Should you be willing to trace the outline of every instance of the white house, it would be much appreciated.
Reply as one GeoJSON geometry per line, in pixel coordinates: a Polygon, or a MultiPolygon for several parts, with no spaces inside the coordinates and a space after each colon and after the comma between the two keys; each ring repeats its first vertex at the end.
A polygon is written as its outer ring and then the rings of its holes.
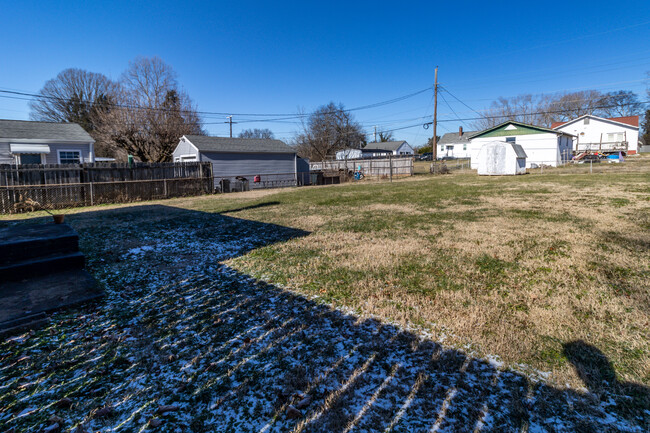
{"type": "Polygon", "coordinates": [[[446,133],[442,136],[437,144],[438,147],[437,158],[441,159],[445,157],[450,158],[468,158],[471,156],[470,147],[470,142],[469,137],[477,133],[479,131],[463,131],[462,125],[457,132],[446,133]]]}
{"type": "Polygon", "coordinates": [[[369,143],[362,149],[364,156],[383,156],[390,152],[395,156],[414,155],[414,149],[405,141],[389,141],[387,142],[375,142],[369,143]]]}
{"type": "Polygon", "coordinates": [[[479,151],[484,144],[494,141],[502,141],[521,145],[527,156],[526,161],[526,167],[529,168],[541,165],[557,166],[572,159],[572,148],[573,136],[565,132],[514,121],[509,121],[477,133],[470,137],[471,169],[478,169],[479,157],[479,151]]]}
{"type": "Polygon", "coordinates": [[[477,170],[479,175],[517,175],[526,173],[526,154],[521,145],[509,142],[499,141],[492,141],[482,145],[478,153],[478,166],[477,170]]]}
{"type": "Polygon", "coordinates": [[[0,119],[0,164],[56,164],[79,163],[95,163],[94,148],[94,140],[80,125],[73,123],[39,122],[33,121],[11,120],[0,119]]]}
{"type": "Polygon", "coordinates": [[[591,115],[584,115],[567,122],[558,122],[551,124],[553,129],[575,135],[573,149],[576,154],[584,152],[616,153],[623,152],[627,155],[638,153],[639,129],[639,116],[632,116],[609,118],[603,118],[591,115]]]}

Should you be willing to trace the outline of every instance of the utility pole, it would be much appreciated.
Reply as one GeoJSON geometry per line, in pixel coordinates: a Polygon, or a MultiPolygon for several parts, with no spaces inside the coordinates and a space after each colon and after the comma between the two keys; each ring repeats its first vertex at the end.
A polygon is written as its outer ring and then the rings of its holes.
{"type": "MultiPolygon", "coordinates": [[[[230,115],[232,116],[227,116],[228,122],[225,123],[229,123],[230,127],[230,138],[232,138],[232,117],[234,116],[230,115]]],[[[435,132],[435,129],[434,130],[435,132]]]]}
{"type": "Polygon", "coordinates": [[[432,163],[435,163],[437,159],[437,105],[438,83],[438,68],[436,65],[435,72],[434,95],[434,103],[433,126],[432,151],[432,163]]]}
{"type": "Polygon", "coordinates": [[[374,129],[374,142],[377,142],[377,127],[375,124],[374,129]]]}

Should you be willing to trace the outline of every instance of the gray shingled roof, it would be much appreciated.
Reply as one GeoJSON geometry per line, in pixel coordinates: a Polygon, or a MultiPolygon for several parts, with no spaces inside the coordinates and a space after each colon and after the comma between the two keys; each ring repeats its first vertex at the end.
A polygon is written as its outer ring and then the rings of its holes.
{"type": "Polygon", "coordinates": [[[395,151],[406,141],[391,141],[387,142],[375,142],[369,143],[361,150],[376,150],[391,151],[395,151]]]}
{"type": "Polygon", "coordinates": [[[251,153],[295,153],[295,150],[280,140],[270,139],[231,138],[229,137],[215,137],[196,135],[184,135],[190,142],[202,152],[218,152],[251,153]]]}
{"type": "Polygon", "coordinates": [[[442,136],[438,143],[442,145],[453,144],[461,144],[468,143],[470,136],[477,133],[479,131],[464,131],[461,137],[458,132],[454,132],[446,133],[442,136]]]}
{"type": "Polygon", "coordinates": [[[44,122],[0,119],[0,139],[27,139],[50,140],[71,141],[94,142],[91,136],[79,125],[75,123],[66,123],[44,122]]]}

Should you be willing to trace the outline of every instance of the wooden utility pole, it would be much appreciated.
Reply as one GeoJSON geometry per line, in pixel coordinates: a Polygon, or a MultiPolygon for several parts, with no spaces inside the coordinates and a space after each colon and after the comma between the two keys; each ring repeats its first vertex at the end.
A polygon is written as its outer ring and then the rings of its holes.
{"type": "Polygon", "coordinates": [[[227,123],[229,123],[230,127],[230,138],[232,138],[232,117],[234,116],[230,115],[232,116],[227,116],[227,119],[229,119],[227,123]]]}
{"type": "Polygon", "coordinates": [[[436,67],[435,70],[434,95],[434,103],[433,126],[432,151],[432,163],[435,163],[437,159],[437,105],[438,83],[438,67],[436,67]]]}

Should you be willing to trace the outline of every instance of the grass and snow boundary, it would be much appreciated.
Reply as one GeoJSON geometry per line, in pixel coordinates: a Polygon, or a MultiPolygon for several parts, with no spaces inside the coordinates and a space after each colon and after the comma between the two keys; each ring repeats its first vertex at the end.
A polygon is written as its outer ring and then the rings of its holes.
{"type": "Polygon", "coordinates": [[[501,369],[497,361],[476,359],[416,333],[370,319],[362,319],[234,271],[220,262],[264,245],[302,234],[287,228],[214,215],[180,212],[151,224],[139,224],[134,213],[103,217],[112,224],[95,224],[80,218],[76,223],[89,258],[89,266],[105,286],[108,298],[100,303],[57,314],[49,327],[4,340],[0,345],[0,431],[144,431],[242,431],[247,432],[304,431],[645,431],[650,412],[630,414],[619,407],[620,396],[599,397],[534,382],[521,374],[501,369]]]}

